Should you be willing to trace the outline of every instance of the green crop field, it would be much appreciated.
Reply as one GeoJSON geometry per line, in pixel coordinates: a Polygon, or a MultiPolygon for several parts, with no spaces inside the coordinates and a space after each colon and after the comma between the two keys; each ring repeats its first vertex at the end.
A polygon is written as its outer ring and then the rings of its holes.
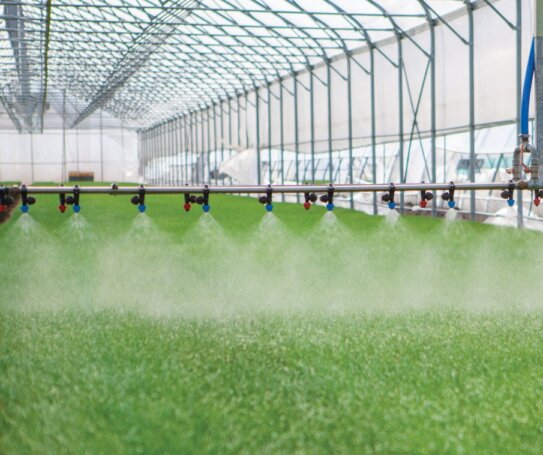
{"type": "Polygon", "coordinates": [[[340,209],[329,215],[319,206],[307,212],[299,205],[275,203],[274,215],[267,215],[255,199],[227,196],[211,197],[211,215],[203,215],[200,206],[185,214],[181,196],[147,197],[147,214],[139,215],[127,196],[81,196],[81,215],[58,213],[56,196],[40,196],[28,215],[16,211],[12,219],[0,226],[2,273],[0,293],[0,454],[116,453],[467,453],[543,453],[543,331],[543,235],[464,222],[449,223],[422,217],[403,217],[392,227],[384,219],[340,209]]]}

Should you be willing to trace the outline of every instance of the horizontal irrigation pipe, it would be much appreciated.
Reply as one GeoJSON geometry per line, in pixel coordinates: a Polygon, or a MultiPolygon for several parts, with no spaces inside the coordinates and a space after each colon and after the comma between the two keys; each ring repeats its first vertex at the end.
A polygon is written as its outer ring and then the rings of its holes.
{"type": "Polygon", "coordinates": [[[120,187],[116,185],[108,186],[20,186],[5,187],[10,194],[14,195],[22,192],[24,188],[28,194],[72,194],[76,189],[81,194],[107,194],[111,195],[132,194],[138,194],[143,187],[146,194],[178,194],[191,193],[202,194],[206,192],[210,194],[235,194],[250,193],[255,194],[266,193],[270,190],[274,193],[290,193],[327,192],[331,190],[337,193],[376,192],[386,192],[392,190],[399,192],[420,191],[435,191],[455,189],[459,191],[466,190],[506,190],[510,189],[533,190],[543,187],[543,182],[522,181],[514,182],[467,183],[429,183],[379,184],[361,184],[315,185],[311,184],[303,185],[233,185],[221,186],[199,185],[171,186],[127,186],[120,187]]]}
{"type": "Polygon", "coordinates": [[[420,207],[425,208],[428,202],[434,199],[435,192],[442,191],[441,198],[448,203],[449,208],[455,208],[455,192],[466,190],[501,190],[501,197],[507,201],[508,205],[513,206],[515,202],[513,198],[514,190],[534,190],[534,205],[538,205],[543,197],[542,182],[538,180],[524,181],[511,181],[505,182],[471,183],[438,183],[368,184],[316,185],[312,184],[300,185],[248,185],[226,186],[193,185],[175,186],[129,186],[119,187],[116,183],[109,186],[24,186],[0,187],[0,212],[4,211],[8,206],[13,204],[17,195],[21,195],[21,209],[25,214],[36,199],[30,195],[45,194],[58,194],[60,203],[59,210],[64,213],[67,205],[72,205],[75,213],[80,211],[80,195],[87,194],[132,195],[131,201],[142,212],[146,211],[145,200],[146,195],[184,194],[184,209],[188,212],[194,203],[201,205],[205,212],[210,211],[209,198],[210,194],[266,194],[259,197],[259,201],[270,213],[273,209],[272,200],[274,194],[303,193],[305,199],[304,208],[308,209],[319,199],[316,193],[324,193],[320,198],[330,212],[334,207],[334,196],[338,193],[348,193],[363,192],[370,193],[383,192],[382,201],[387,203],[390,209],[397,207],[394,198],[396,192],[420,192],[420,207]],[[203,196],[194,196],[199,193],[203,196]]]}

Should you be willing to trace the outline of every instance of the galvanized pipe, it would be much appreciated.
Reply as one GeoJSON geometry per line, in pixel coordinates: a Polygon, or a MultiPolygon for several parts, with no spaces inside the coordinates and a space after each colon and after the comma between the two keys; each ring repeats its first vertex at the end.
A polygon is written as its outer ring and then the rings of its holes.
{"type": "MultiPolygon", "coordinates": [[[[270,188],[275,193],[305,193],[309,192],[326,193],[331,190],[337,193],[349,193],[364,192],[368,193],[388,192],[392,185],[395,192],[414,191],[445,191],[453,188],[457,191],[468,190],[507,190],[512,189],[531,190],[539,186],[539,182],[518,181],[518,182],[456,183],[413,183],[385,184],[352,184],[330,185],[248,185],[226,186],[193,185],[179,186],[154,186],[145,187],[146,194],[175,194],[194,193],[198,194],[206,192],[218,194],[237,194],[248,193],[253,194],[266,193],[270,188]]],[[[81,194],[138,194],[140,190],[139,186],[121,187],[114,186],[94,187],[76,186],[30,186],[26,187],[28,194],[71,194],[77,188],[81,194]]],[[[6,187],[11,194],[16,194],[22,190],[20,186],[6,187]]]]}

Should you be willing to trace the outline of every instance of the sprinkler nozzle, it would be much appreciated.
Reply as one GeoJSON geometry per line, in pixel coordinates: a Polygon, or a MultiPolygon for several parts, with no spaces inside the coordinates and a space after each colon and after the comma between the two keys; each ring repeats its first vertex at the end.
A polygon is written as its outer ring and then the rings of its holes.
{"type": "Polygon", "coordinates": [[[145,189],[143,185],[140,185],[139,191],[139,195],[131,197],[131,203],[138,206],[138,209],[140,213],[144,213],[146,209],[145,202],[145,189]]]}
{"type": "MultiPolygon", "coordinates": [[[[316,202],[318,199],[317,195],[314,193],[304,193],[304,198],[305,200],[304,205],[303,205],[306,210],[309,210],[311,208],[312,204],[316,202]]],[[[323,196],[323,197],[327,198],[327,196],[323,196]]]]}
{"type": "Polygon", "coordinates": [[[209,190],[208,185],[205,185],[204,188],[202,200],[203,208],[204,213],[208,213],[210,210],[209,199],[209,195],[210,191],[209,190]]]}
{"type": "Polygon", "coordinates": [[[28,191],[25,185],[22,185],[21,190],[21,196],[22,200],[21,211],[24,213],[28,213],[29,209],[28,205],[32,205],[35,204],[36,200],[34,197],[28,196],[28,191]]]}
{"type": "MultiPolygon", "coordinates": [[[[514,198],[513,200],[514,195],[514,191],[515,185],[512,179],[509,182],[508,189],[503,191],[502,192],[500,196],[502,197],[500,198],[506,199],[509,207],[513,207],[515,203],[514,198]]],[[[536,190],[536,195],[539,196],[541,192],[537,191],[536,190]]]]}
{"type": "MultiPolygon", "coordinates": [[[[334,208],[334,196],[335,190],[332,184],[329,184],[329,188],[327,194],[320,197],[321,202],[326,203],[326,207],[328,211],[332,211],[334,208]]],[[[310,196],[310,201],[311,199],[311,194],[310,196]]]]}
{"type": "Polygon", "coordinates": [[[66,205],[64,204],[60,204],[58,207],[58,208],[61,213],[65,213],[66,209],[66,205]]]}
{"type": "Polygon", "coordinates": [[[430,202],[433,198],[433,194],[430,192],[426,192],[425,190],[421,190],[420,195],[421,193],[421,199],[419,204],[421,208],[426,208],[428,203],[429,200],[430,202]]]}
{"type": "Polygon", "coordinates": [[[184,193],[184,203],[183,207],[185,211],[185,212],[189,212],[191,209],[191,201],[192,197],[191,197],[190,193],[184,193]]]}
{"type": "Polygon", "coordinates": [[[72,205],[74,213],[78,213],[80,212],[80,208],[79,201],[80,190],[78,185],[75,185],[74,188],[73,196],[69,196],[65,198],[65,203],[69,205],[72,205]]]}
{"type": "Polygon", "coordinates": [[[541,201],[541,197],[543,197],[543,190],[536,190],[538,189],[534,190],[534,204],[537,208],[539,206],[541,201]]]}
{"type": "Polygon", "coordinates": [[[454,183],[450,181],[449,191],[442,194],[442,200],[447,201],[448,207],[452,209],[454,209],[456,205],[455,203],[454,196],[455,190],[456,188],[454,183]]]}
{"type": "Polygon", "coordinates": [[[387,203],[388,207],[392,210],[396,208],[396,204],[394,200],[395,194],[395,186],[392,182],[389,185],[389,192],[382,195],[381,200],[382,198],[382,201],[387,203]]]}
{"type": "Polygon", "coordinates": [[[268,185],[265,196],[260,196],[258,200],[261,204],[265,205],[265,208],[267,212],[271,212],[273,210],[272,199],[272,195],[273,191],[271,185],[268,185]]]}

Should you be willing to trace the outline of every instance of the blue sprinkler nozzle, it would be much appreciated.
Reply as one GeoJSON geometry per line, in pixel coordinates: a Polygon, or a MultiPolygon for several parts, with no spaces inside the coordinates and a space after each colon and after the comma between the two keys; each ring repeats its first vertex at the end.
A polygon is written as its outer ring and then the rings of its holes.
{"type": "Polygon", "coordinates": [[[266,204],[265,208],[267,212],[272,212],[273,208],[273,205],[271,204],[266,204]]]}
{"type": "Polygon", "coordinates": [[[509,206],[509,207],[513,207],[515,203],[515,200],[513,199],[509,199],[508,198],[507,203],[509,206]]]}
{"type": "Polygon", "coordinates": [[[333,211],[334,207],[335,207],[333,203],[328,203],[326,206],[327,210],[329,211],[333,211]]]}
{"type": "Polygon", "coordinates": [[[30,208],[26,205],[22,205],[20,208],[22,213],[28,213],[29,209],[30,208]]]}
{"type": "Polygon", "coordinates": [[[455,201],[453,200],[449,200],[448,203],[449,208],[454,209],[455,207],[455,201]]]}
{"type": "Polygon", "coordinates": [[[75,213],[79,213],[81,208],[79,205],[74,204],[73,207],[74,214],[75,213]]]}
{"type": "Polygon", "coordinates": [[[389,210],[390,209],[392,210],[396,208],[396,203],[392,201],[388,203],[389,210]]]}
{"type": "Polygon", "coordinates": [[[140,205],[138,205],[138,209],[140,213],[144,213],[146,209],[146,206],[142,204],[140,205]]]}
{"type": "Polygon", "coordinates": [[[210,206],[208,204],[204,204],[206,205],[202,205],[204,206],[202,207],[204,212],[207,213],[210,211],[210,206]]]}

